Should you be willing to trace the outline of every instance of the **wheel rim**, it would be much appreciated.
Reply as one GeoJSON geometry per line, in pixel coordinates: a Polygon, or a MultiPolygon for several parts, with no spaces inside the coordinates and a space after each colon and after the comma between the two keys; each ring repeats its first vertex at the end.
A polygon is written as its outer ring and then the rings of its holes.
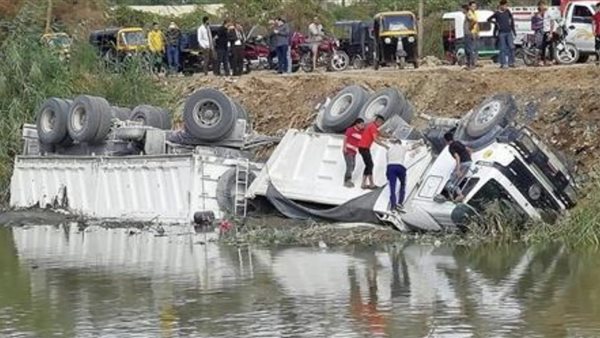
{"type": "Polygon", "coordinates": [[[477,124],[483,125],[488,123],[496,118],[496,116],[500,113],[501,103],[498,101],[491,101],[482,107],[479,112],[475,120],[477,124]]]}
{"type": "Polygon", "coordinates": [[[74,107],[73,112],[71,116],[71,124],[73,128],[73,130],[77,132],[81,131],[84,127],[86,123],[87,119],[87,114],[84,107],[82,106],[78,106],[74,107]]]}
{"type": "Polygon", "coordinates": [[[42,131],[46,133],[50,132],[55,129],[56,119],[56,112],[49,108],[47,108],[43,110],[41,115],[40,124],[42,131]]]}
{"type": "Polygon", "coordinates": [[[335,71],[340,71],[347,67],[348,62],[345,56],[339,53],[335,53],[333,56],[332,65],[335,71]]]}
{"type": "Polygon", "coordinates": [[[389,101],[388,101],[387,97],[383,96],[381,96],[371,102],[368,106],[365,111],[365,117],[369,120],[373,120],[375,117],[375,115],[380,114],[383,110],[387,106],[389,101]]]}
{"type": "Polygon", "coordinates": [[[559,61],[563,62],[564,63],[568,63],[575,62],[576,60],[576,56],[577,52],[573,46],[569,45],[565,45],[564,49],[557,52],[559,61]]]}
{"type": "Polygon", "coordinates": [[[352,96],[351,94],[347,93],[338,98],[332,105],[330,112],[332,117],[338,117],[344,115],[349,107],[350,107],[353,101],[352,96]]]}
{"type": "Polygon", "coordinates": [[[194,112],[193,117],[196,124],[198,125],[210,127],[215,125],[220,122],[222,117],[221,108],[216,102],[212,101],[208,101],[204,100],[197,103],[194,108],[194,112]]]}

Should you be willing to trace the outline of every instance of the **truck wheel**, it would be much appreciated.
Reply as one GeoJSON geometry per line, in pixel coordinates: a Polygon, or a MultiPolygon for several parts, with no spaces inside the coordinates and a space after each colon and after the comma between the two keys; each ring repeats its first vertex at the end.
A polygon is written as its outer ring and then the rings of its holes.
{"type": "Polygon", "coordinates": [[[72,139],[80,142],[99,143],[103,141],[110,130],[112,117],[111,108],[107,101],[103,98],[84,95],[76,97],[70,109],[67,126],[68,132],[72,139]]]}
{"type": "Polygon", "coordinates": [[[128,120],[131,115],[131,109],[114,106],[111,109],[113,119],[114,118],[116,118],[122,121],[124,121],[128,120]]]}
{"type": "Polygon", "coordinates": [[[131,111],[130,120],[135,121],[141,122],[145,125],[165,130],[171,129],[171,120],[168,112],[164,109],[152,106],[146,105],[141,105],[136,107],[131,111]]]}
{"type": "Polygon", "coordinates": [[[225,94],[215,89],[207,88],[195,92],[186,100],[183,113],[184,121],[187,130],[195,137],[203,141],[219,141],[225,138],[233,131],[237,117],[235,105],[225,94]]]}
{"type": "MultiPolygon", "coordinates": [[[[235,202],[236,184],[237,186],[236,177],[236,168],[231,168],[220,176],[217,183],[216,195],[218,206],[219,204],[220,209],[231,214],[235,213],[235,202]]],[[[250,172],[248,174],[248,187],[256,177],[255,177],[254,173],[250,172]]],[[[244,186],[239,186],[237,189],[244,190],[244,186]]],[[[248,210],[250,210],[250,204],[248,204],[248,210]]],[[[240,173],[241,175],[245,175],[245,173],[240,173]]],[[[241,191],[241,192],[245,194],[245,191],[241,191]]]]}
{"type": "Polygon", "coordinates": [[[322,119],[322,124],[325,129],[335,132],[343,132],[357,119],[362,108],[368,97],[368,93],[364,88],[354,85],[345,88],[336,95],[325,109],[322,119]]]}
{"type": "Polygon", "coordinates": [[[375,120],[375,115],[380,115],[386,120],[395,114],[401,113],[403,110],[406,103],[405,99],[401,93],[395,88],[386,88],[372,94],[363,107],[359,115],[359,116],[364,118],[366,122],[375,120]]]}
{"type": "Polygon", "coordinates": [[[514,118],[517,112],[517,107],[513,97],[507,94],[499,94],[487,99],[475,109],[467,121],[466,128],[466,134],[471,138],[476,139],[483,136],[490,131],[497,125],[504,127],[510,123],[514,118]]]}
{"type": "Polygon", "coordinates": [[[65,141],[70,141],[71,139],[68,133],[67,128],[70,105],[68,101],[57,98],[50,98],[43,103],[37,113],[36,124],[38,135],[40,143],[49,145],[61,143],[65,141]]]}

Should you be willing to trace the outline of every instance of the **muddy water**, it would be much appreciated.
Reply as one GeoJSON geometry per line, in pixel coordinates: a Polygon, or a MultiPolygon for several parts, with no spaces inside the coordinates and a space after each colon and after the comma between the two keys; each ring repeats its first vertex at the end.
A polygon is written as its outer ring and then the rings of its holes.
{"type": "Polygon", "coordinates": [[[378,336],[403,337],[600,337],[600,254],[568,252],[559,246],[541,247],[508,246],[442,247],[414,244],[368,249],[281,248],[272,250],[218,246],[207,234],[158,236],[150,232],[93,228],[81,231],[75,227],[0,228],[0,337],[365,337],[378,336]]]}

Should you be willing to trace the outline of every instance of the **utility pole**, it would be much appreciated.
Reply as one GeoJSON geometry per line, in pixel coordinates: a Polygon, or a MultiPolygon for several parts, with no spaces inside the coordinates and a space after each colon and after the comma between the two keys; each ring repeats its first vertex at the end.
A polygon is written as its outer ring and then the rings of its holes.
{"type": "Polygon", "coordinates": [[[421,58],[423,57],[422,52],[423,54],[423,38],[424,34],[423,30],[424,8],[424,0],[419,0],[418,7],[418,57],[421,58]]]}
{"type": "Polygon", "coordinates": [[[50,33],[51,31],[52,12],[52,8],[53,4],[52,5],[52,0],[48,0],[47,11],[46,16],[46,20],[45,33],[50,33]]]}

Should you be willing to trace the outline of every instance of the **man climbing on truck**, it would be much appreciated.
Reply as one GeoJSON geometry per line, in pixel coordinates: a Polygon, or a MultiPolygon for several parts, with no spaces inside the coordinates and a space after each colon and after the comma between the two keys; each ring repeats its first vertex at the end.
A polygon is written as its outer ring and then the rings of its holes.
{"type": "Polygon", "coordinates": [[[459,141],[454,140],[454,136],[452,132],[449,132],[444,135],[444,138],[449,147],[448,149],[453,158],[457,162],[449,180],[450,192],[455,201],[458,202],[462,201],[464,197],[460,188],[459,185],[460,180],[466,175],[472,164],[471,153],[472,155],[472,150],[459,141]]]}
{"type": "Polygon", "coordinates": [[[355,160],[361,138],[361,135],[364,128],[364,120],[361,118],[357,118],[351,127],[347,128],[345,132],[345,136],[343,146],[343,153],[346,166],[346,170],[344,178],[344,186],[351,188],[355,187],[352,181],[352,176],[355,166],[355,160]]]}
{"type": "Polygon", "coordinates": [[[370,149],[373,143],[376,143],[387,149],[388,147],[382,140],[379,133],[379,128],[384,124],[385,120],[382,116],[376,114],[375,120],[367,125],[365,129],[363,130],[359,144],[359,152],[364,162],[365,166],[361,188],[364,189],[377,189],[378,187],[374,185],[373,176],[373,168],[374,166],[370,149]]]}
{"type": "Polygon", "coordinates": [[[596,10],[595,14],[593,16],[592,27],[593,25],[593,30],[595,38],[595,43],[596,65],[600,65],[600,2],[598,3],[597,3],[595,8],[596,10]]]}
{"type": "Polygon", "coordinates": [[[418,142],[409,147],[403,144],[401,140],[395,138],[391,138],[389,147],[387,153],[387,160],[386,177],[388,181],[390,194],[390,210],[394,211],[403,212],[403,208],[407,178],[407,170],[405,162],[407,154],[422,145],[422,142],[418,142]],[[400,181],[400,186],[397,190],[397,182],[400,181]]]}

